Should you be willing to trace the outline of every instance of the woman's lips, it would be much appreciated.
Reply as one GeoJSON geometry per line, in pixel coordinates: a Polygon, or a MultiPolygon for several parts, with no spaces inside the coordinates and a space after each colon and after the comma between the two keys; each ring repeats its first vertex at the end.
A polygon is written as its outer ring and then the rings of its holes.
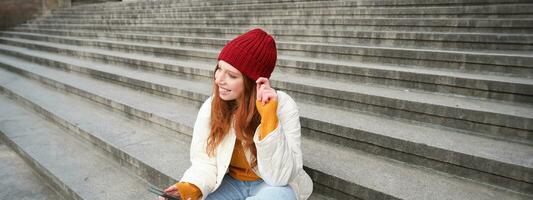
{"type": "Polygon", "coordinates": [[[219,87],[219,92],[222,93],[227,93],[231,91],[231,90],[226,89],[221,87],[219,87]]]}

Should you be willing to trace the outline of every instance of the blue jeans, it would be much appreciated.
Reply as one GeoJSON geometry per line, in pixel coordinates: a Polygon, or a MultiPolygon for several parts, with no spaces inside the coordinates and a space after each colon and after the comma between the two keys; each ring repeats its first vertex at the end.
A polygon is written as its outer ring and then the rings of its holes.
{"type": "Polygon", "coordinates": [[[243,181],[237,180],[230,176],[231,175],[226,174],[223,179],[222,183],[218,189],[206,197],[207,200],[270,200],[274,199],[285,200],[295,200],[296,198],[295,194],[290,186],[277,187],[271,186],[267,184],[261,179],[257,181],[243,181]]]}

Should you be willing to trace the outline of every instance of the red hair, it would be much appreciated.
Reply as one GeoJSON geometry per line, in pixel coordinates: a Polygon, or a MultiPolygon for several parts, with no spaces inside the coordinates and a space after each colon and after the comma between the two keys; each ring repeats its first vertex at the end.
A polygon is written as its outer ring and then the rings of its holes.
{"type": "MultiPolygon", "coordinates": [[[[256,157],[257,153],[255,145],[253,141],[253,137],[256,129],[260,123],[260,116],[255,104],[256,96],[256,92],[255,81],[246,76],[242,75],[244,88],[243,93],[238,100],[225,101],[220,98],[218,85],[213,82],[213,86],[214,96],[211,103],[211,116],[210,125],[211,129],[206,148],[207,154],[214,157],[216,148],[228,133],[231,127],[231,123],[234,122],[234,126],[237,139],[243,141],[244,148],[250,150],[253,156],[252,161],[252,167],[256,166],[257,162],[256,157]],[[240,104],[236,105],[238,101],[240,104]]],[[[215,68],[215,74],[217,69],[219,67],[215,68]]]]}

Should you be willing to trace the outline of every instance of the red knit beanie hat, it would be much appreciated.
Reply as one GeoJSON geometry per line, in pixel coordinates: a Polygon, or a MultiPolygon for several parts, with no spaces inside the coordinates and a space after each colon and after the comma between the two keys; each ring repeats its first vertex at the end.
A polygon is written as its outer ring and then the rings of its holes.
{"type": "Polygon", "coordinates": [[[218,60],[222,60],[228,63],[250,78],[255,81],[260,77],[264,77],[269,78],[274,69],[277,58],[277,54],[276,45],[273,37],[261,29],[257,28],[249,31],[239,36],[227,43],[221,51],[218,57],[218,60]]]}

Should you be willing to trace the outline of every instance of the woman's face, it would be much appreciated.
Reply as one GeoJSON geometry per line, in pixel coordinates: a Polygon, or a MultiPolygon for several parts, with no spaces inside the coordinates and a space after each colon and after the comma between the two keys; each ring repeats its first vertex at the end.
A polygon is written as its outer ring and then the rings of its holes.
{"type": "Polygon", "coordinates": [[[241,72],[228,63],[222,60],[218,61],[218,66],[215,72],[215,84],[217,84],[219,91],[219,95],[222,100],[228,101],[238,99],[242,95],[244,88],[243,76],[241,72]]]}

